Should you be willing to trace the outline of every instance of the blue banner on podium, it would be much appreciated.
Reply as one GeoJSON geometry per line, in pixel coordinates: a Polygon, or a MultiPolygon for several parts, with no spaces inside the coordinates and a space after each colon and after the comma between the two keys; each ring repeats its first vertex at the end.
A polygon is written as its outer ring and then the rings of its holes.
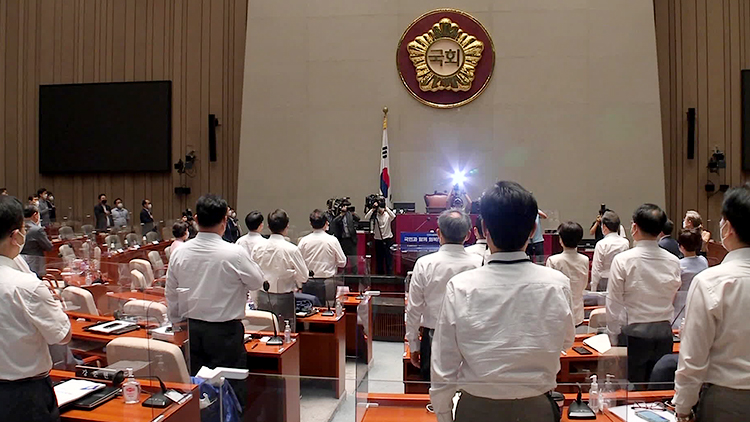
{"type": "Polygon", "coordinates": [[[440,245],[437,233],[431,232],[400,232],[400,248],[402,252],[412,252],[435,251],[439,249],[440,245]]]}

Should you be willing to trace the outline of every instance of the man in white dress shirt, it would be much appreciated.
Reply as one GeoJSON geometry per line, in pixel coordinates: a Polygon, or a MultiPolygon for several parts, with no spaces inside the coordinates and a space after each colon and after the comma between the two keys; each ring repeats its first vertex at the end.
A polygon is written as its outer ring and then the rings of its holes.
{"type": "Polygon", "coordinates": [[[563,247],[563,252],[549,257],[546,264],[549,267],[561,272],[569,278],[572,297],[572,309],[575,323],[577,328],[583,324],[584,315],[583,292],[588,282],[589,266],[589,261],[588,256],[578,253],[577,248],[583,237],[583,228],[577,222],[567,222],[562,224],[558,228],[560,242],[563,247]]]}
{"type": "Polygon", "coordinates": [[[302,288],[303,293],[317,296],[323,306],[327,303],[326,290],[333,291],[335,284],[335,276],[338,268],[346,267],[347,259],[337,238],[327,233],[329,222],[322,210],[316,209],[310,215],[310,222],[313,232],[302,238],[299,242],[298,247],[310,273],[310,277],[302,288]]]}
{"type": "Polygon", "coordinates": [[[596,244],[592,263],[591,284],[590,290],[593,292],[598,291],[606,291],[612,261],[617,254],[628,250],[630,246],[627,238],[622,237],[617,233],[621,224],[619,216],[615,212],[608,210],[602,215],[602,231],[605,237],[596,244]]]}
{"type": "Polygon", "coordinates": [[[502,181],[487,190],[480,201],[485,234],[492,254],[485,266],[456,275],[448,282],[433,341],[431,401],[439,422],[452,421],[452,399],[457,391],[463,391],[456,410],[455,421],[520,421],[549,422],[559,420],[560,411],[548,393],[556,387],[556,376],[560,368],[560,352],[572,346],[575,328],[570,304],[571,296],[569,280],[560,272],[532,263],[524,251],[534,230],[538,208],[535,198],[517,183],[502,181]]]}
{"type": "Polygon", "coordinates": [[[24,422],[28,421],[51,422],[60,420],[60,414],[49,374],[52,365],[48,345],[69,343],[72,334],[70,320],[63,311],[59,302],[55,300],[46,285],[34,275],[20,271],[18,256],[25,243],[25,229],[23,219],[23,206],[15,197],[0,196],[0,326],[2,330],[0,337],[0,412],[3,422],[24,422]]]}
{"type": "Polygon", "coordinates": [[[419,258],[415,264],[409,290],[409,295],[406,313],[406,338],[409,344],[411,364],[420,369],[423,380],[430,381],[430,364],[432,343],[437,320],[445,295],[446,285],[452,277],[465,271],[481,267],[483,260],[481,256],[467,253],[463,246],[471,228],[471,219],[461,209],[445,210],[438,218],[438,235],[441,247],[437,252],[419,258]]]}
{"type": "Polygon", "coordinates": [[[628,358],[628,380],[638,389],[645,388],[655,364],[662,356],[672,353],[673,341],[671,322],[674,315],[673,299],[681,283],[679,259],[658,245],[658,238],[667,219],[663,210],[654,204],[643,204],[634,212],[631,232],[636,243],[633,249],[623,252],[615,256],[611,265],[606,304],[608,329],[613,337],[618,335],[617,344],[627,346],[628,358]]]}
{"type": "Polygon", "coordinates": [[[485,237],[483,232],[482,225],[482,220],[481,216],[478,216],[475,221],[474,227],[473,229],[476,240],[475,244],[466,247],[466,252],[472,254],[482,257],[482,263],[484,263],[489,255],[489,248],[485,237]]]}
{"type": "Polygon", "coordinates": [[[283,321],[288,320],[293,331],[295,330],[296,314],[295,299],[294,292],[300,288],[306,283],[309,276],[309,270],[297,246],[284,239],[288,232],[289,218],[283,209],[278,209],[268,215],[268,226],[272,233],[267,241],[257,244],[254,248],[251,257],[260,267],[264,272],[265,280],[269,282],[269,292],[258,292],[257,297],[258,308],[276,313],[279,317],[281,326],[285,326],[283,321]]]}
{"type": "MultiPolygon", "coordinates": [[[[251,261],[246,251],[238,245],[226,242],[222,239],[227,219],[227,201],[215,195],[207,194],[198,199],[196,206],[196,218],[199,229],[197,236],[172,253],[167,274],[165,295],[169,312],[169,317],[172,322],[188,320],[190,336],[190,371],[194,376],[203,365],[213,369],[218,366],[245,369],[247,354],[244,347],[244,327],[241,321],[244,317],[248,291],[261,289],[264,276],[259,267],[251,261]]],[[[244,381],[230,381],[241,404],[246,404],[247,392],[244,381]]]]}
{"type": "Polygon", "coordinates": [[[267,241],[261,234],[264,227],[264,217],[259,211],[255,210],[247,214],[245,218],[245,222],[248,229],[248,233],[239,238],[236,243],[244,248],[248,253],[248,255],[252,256],[252,251],[257,244],[267,241]]]}
{"type": "Polygon", "coordinates": [[[729,190],[724,196],[719,232],[723,245],[729,252],[720,265],[704,270],[694,278],[688,295],[685,322],[682,330],[678,369],[675,378],[676,395],[673,400],[679,422],[692,420],[691,409],[698,402],[696,422],[713,421],[720,422],[750,420],[750,336],[750,326],[747,322],[750,300],[750,187],[746,186],[729,190]]]}

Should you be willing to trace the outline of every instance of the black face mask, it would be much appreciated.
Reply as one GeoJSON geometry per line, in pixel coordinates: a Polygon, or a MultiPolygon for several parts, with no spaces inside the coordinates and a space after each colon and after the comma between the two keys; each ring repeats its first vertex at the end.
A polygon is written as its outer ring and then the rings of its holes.
{"type": "Polygon", "coordinates": [[[102,205],[106,205],[107,204],[107,200],[106,199],[101,201],[102,205]]]}

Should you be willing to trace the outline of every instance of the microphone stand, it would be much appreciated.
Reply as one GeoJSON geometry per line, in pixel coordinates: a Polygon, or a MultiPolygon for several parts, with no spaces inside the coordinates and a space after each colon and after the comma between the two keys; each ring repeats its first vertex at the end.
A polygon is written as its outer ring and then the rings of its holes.
{"type": "Polygon", "coordinates": [[[272,309],[271,313],[276,321],[273,321],[274,336],[266,342],[267,345],[272,346],[279,346],[283,345],[283,339],[278,336],[278,332],[276,327],[276,323],[275,323],[278,319],[273,302],[272,303],[271,297],[269,292],[270,288],[270,284],[268,281],[264,281],[263,286],[264,291],[266,292],[269,303],[272,309]]]}

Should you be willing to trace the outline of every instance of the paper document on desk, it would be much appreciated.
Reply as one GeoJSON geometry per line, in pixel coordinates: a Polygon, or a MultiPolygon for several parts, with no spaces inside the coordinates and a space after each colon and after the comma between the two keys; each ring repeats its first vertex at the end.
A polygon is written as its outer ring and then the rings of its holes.
{"type": "Polygon", "coordinates": [[[119,320],[108,323],[100,325],[94,326],[87,329],[90,331],[97,332],[105,334],[109,334],[121,329],[138,326],[134,322],[119,320]]]}
{"type": "Polygon", "coordinates": [[[78,379],[70,379],[59,384],[54,387],[54,391],[58,402],[58,406],[63,406],[77,400],[105,387],[105,384],[78,379]]]}
{"type": "Polygon", "coordinates": [[[629,405],[625,406],[619,406],[608,409],[613,414],[623,421],[631,422],[636,421],[645,422],[651,420],[638,415],[639,412],[650,412],[664,418],[667,422],[676,422],[676,418],[675,415],[667,411],[637,408],[633,405],[629,405]]]}
{"type": "Polygon", "coordinates": [[[611,345],[608,334],[600,334],[583,340],[584,344],[596,350],[598,353],[603,354],[611,349],[611,345]]]}

